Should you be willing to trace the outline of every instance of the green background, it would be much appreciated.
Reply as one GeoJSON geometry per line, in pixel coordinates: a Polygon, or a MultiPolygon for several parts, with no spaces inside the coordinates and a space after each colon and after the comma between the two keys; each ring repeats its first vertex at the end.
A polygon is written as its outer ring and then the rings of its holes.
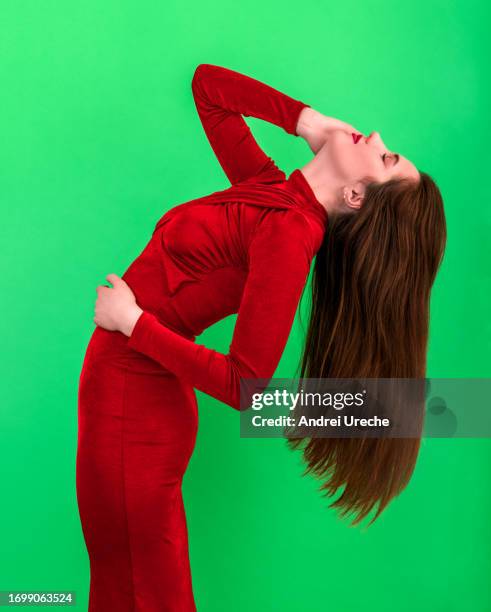
{"type": "MultiPolygon", "coordinates": [[[[2,207],[1,427],[0,590],[76,590],[80,611],[87,608],[89,566],[76,505],[75,474],[78,375],[91,330],[96,288],[110,271],[121,275],[146,244],[158,218],[172,206],[229,185],[209,146],[194,107],[190,85],[197,64],[215,63],[249,74],[367,133],[378,129],[389,148],[396,149],[434,177],[444,195],[449,235],[444,262],[432,295],[428,377],[489,377],[491,328],[489,319],[491,218],[487,180],[490,163],[490,84],[488,74],[490,9],[487,2],[317,2],[133,2],[129,1],[41,2],[3,2],[0,30],[1,124],[0,171],[2,207]]],[[[238,412],[199,391],[200,427],[196,447],[184,480],[194,589],[199,611],[378,611],[491,611],[490,574],[491,448],[489,440],[425,439],[411,484],[370,529],[351,529],[328,508],[313,479],[303,478],[300,454],[289,451],[283,441],[240,439],[238,412]]],[[[307,144],[253,117],[247,120],[260,144],[288,174],[312,158],[307,144]]],[[[291,377],[297,365],[304,331],[298,316],[276,376],[291,377]]],[[[235,315],[206,330],[198,342],[227,353],[235,315]]],[[[299,312],[306,315],[306,297],[299,312]]]]}

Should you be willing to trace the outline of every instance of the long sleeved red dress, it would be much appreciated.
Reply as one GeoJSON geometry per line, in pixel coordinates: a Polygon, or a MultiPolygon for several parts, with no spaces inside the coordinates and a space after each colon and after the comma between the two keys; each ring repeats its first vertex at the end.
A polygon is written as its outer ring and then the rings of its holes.
{"type": "Polygon", "coordinates": [[[252,116],[272,123],[294,136],[300,111],[307,105],[257,80],[224,67],[200,63],[192,78],[192,90],[197,110],[209,142],[231,184],[229,188],[173,207],[157,222],[149,243],[122,276],[131,288],[142,311],[130,337],[96,326],[87,347],[79,380],[76,482],[79,512],[90,563],[89,612],[190,612],[196,610],[191,581],[186,520],[181,491],[182,479],[195,445],[198,421],[195,387],[239,411],[241,378],[271,379],[284,349],[313,258],[322,243],[328,215],[299,168],[287,176],[259,146],[242,116],[252,116]],[[195,341],[197,335],[215,322],[233,313],[238,313],[228,354],[222,354],[195,341]]]}

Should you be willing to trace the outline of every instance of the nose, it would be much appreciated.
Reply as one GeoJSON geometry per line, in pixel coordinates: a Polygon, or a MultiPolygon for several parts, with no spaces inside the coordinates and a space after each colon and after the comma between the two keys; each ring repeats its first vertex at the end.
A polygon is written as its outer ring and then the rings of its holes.
{"type": "Polygon", "coordinates": [[[372,131],[368,137],[366,139],[366,143],[368,144],[373,140],[375,136],[379,136],[378,132],[374,131],[372,131]]]}

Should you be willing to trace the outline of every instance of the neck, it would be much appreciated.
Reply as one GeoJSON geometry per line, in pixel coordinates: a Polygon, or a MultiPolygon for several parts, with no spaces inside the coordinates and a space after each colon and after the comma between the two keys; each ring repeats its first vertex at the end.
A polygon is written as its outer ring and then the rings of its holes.
{"type": "Polygon", "coordinates": [[[328,213],[334,212],[339,209],[339,202],[341,199],[342,185],[338,183],[337,177],[330,172],[330,166],[324,162],[319,155],[315,155],[305,166],[299,168],[304,176],[315,195],[317,200],[322,204],[328,213]]]}

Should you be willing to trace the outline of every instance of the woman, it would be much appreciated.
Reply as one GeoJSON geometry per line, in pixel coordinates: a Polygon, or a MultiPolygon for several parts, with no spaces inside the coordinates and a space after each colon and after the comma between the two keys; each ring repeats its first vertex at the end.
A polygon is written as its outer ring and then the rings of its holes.
{"type": "MultiPolygon", "coordinates": [[[[314,257],[312,313],[302,363],[302,376],[424,377],[429,295],[445,246],[445,223],[441,196],[434,182],[400,154],[388,150],[376,131],[366,138],[349,125],[319,113],[306,104],[243,74],[216,65],[200,64],[194,73],[192,89],[198,113],[213,150],[232,187],[173,207],[158,222],[148,245],[122,276],[107,275],[114,287],[98,286],[94,320],[97,325],[88,346],[80,378],[77,491],[81,520],[90,559],[91,575],[89,610],[195,611],[189,563],[186,521],[181,492],[182,479],[194,447],[198,421],[195,387],[240,411],[240,378],[271,379],[282,355],[314,257]],[[305,139],[315,155],[308,164],[287,176],[258,146],[242,115],[263,119],[305,139]],[[205,328],[233,312],[238,314],[228,354],[221,354],[194,341],[205,328]]],[[[332,470],[326,486],[331,494],[345,483],[345,491],[336,504],[344,510],[359,510],[358,521],[379,501],[382,506],[403,489],[415,464],[418,440],[311,439],[304,451],[309,470],[321,476],[332,470]]],[[[288,440],[292,447],[300,446],[300,440],[288,440]]]]}

